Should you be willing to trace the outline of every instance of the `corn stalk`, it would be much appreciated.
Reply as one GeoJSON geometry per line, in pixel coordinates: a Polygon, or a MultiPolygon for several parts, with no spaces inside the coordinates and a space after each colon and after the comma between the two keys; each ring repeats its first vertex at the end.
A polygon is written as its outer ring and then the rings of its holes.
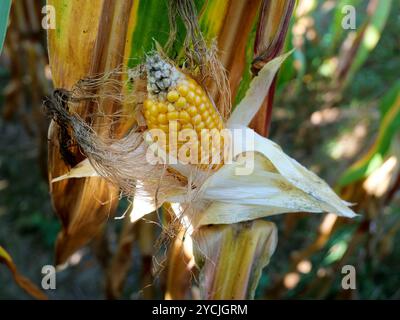
{"type": "MultiPolygon", "coordinates": [[[[253,74],[257,75],[260,69],[267,63],[280,54],[284,44],[289,24],[295,4],[295,0],[289,1],[263,1],[258,24],[254,46],[254,55],[251,68],[253,74]]],[[[255,131],[266,137],[268,136],[269,128],[272,117],[272,111],[277,75],[275,78],[263,103],[263,105],[253,120],[252,125],[255,131]]]]}

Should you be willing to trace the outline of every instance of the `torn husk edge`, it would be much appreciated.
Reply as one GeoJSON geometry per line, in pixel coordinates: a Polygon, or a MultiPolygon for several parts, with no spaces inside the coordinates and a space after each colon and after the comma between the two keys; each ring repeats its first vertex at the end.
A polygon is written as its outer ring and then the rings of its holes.
{"type": "Polygon", "coordinates": [[[268,264],[277,244],[277,231],[276,227],[273,223],[261,220],[254,220],[254,221],[229,225],[216,225],[204,226],[196,230],[193,234],[195,260],[200,270],[200,275],[199,280],[201,284],[200,288],[202,299],[253,299],[256,287],[261,276],[262,269],[268,264]]]}

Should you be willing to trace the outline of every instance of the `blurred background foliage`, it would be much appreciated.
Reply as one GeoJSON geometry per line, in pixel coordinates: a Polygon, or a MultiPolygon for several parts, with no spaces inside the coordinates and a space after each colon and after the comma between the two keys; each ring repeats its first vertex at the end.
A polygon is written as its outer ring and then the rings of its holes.
{"type": "MultiPolygon", "coordinates": [[[[282,215],[270,218],[279,226],[279,245],[268,267],[264,270],[256,295],[257,299],[298,299],[321,298],[348,299],[400,299],[400,172],[400,86],[399,82],[400,58],[400,9],[398,1],[323,0],[298,2],[291,20],[285,44],[285,51],[295,47],[295,53],[285,63],[278,76],[269,137],[283,146],[287,153],[328,181],[346,200],[356,203],[355,210],[361,216],[350,221],[328,214],[282,215]],[[355,265],[357,270],[357,289],[345,291],[341,288],[341,267],[347,264],[355,265]],[[341,25],[344,5],[353,5],[356,9],[356,30],[344,30],[341,25]]],[[[0,60],[0,243],[11,255],[20,272],[40,286],[42,266],[54,262],[54,243],[61,227],[52,209],[47,181],[46,154],[48,120],[42,113],[42,99],[52,91],[46,46],[46,35],[41,26],[41,1],[18,0],[13,3],[4,51],[0,60]]],[[[163,298],[164,275],[152,276],[150,264],[153,247],[144,244],[155,240],[160,232],[158,224],[141,223],[128,227],[120,220],[110,219],[103,233],[73,255],[57,274],[57,290],[45,292],[51,298],[97,299],[106,297],[139,298],[163,298]],[[107,279],[107,256],[119,247],[123,248],[131,263],[122,265],[127,269],[123,287],[114,288],[107,279]],[[128,240],[125,244],[117,241],[121,232],[128,240]]],[[[0,264],[0,298],[30,298],[12,280],[12,275],[0,264]]],[[[127,205],[122,201],[119,205],[117,216],[123,213],[127,205]]],[[[246,49],[247,60],[251,60],[253,47],[246,49]]],[[[246,88],[238,87],[238,97],[244,94],[246,88]]]]}

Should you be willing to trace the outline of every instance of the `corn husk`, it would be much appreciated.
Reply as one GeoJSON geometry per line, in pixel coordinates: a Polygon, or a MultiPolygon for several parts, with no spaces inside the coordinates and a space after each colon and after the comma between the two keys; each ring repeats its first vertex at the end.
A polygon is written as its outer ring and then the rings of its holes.
{"type": "Polygon", "coordinates": [[[260,220],[256,220],[249,223],[241,223],[230,225],[223,225],[205,226],[197,230],[193,235],[195,257],[201,271],[199,279],[201,283],[201,298],[206,299],[252,299],[263,268],[267,265],[277,245],[277,232],[276,227],[273,223],[260,220]]]}

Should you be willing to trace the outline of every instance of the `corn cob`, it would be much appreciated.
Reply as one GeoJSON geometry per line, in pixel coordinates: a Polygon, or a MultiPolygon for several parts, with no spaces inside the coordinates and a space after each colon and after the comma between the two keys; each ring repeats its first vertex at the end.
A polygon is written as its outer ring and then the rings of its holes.
{"type": "MultiPolygon", "coordinates": [[[[147,58],[146,64],[148,79],[147,92],[148,90],[148,96],[143,105],[143,112],[146,123],[149,129],[159,129],[166,133],[166,151],[171,152],[171,147],[169,144],[169,133],[174,130],[178,134],[185,129],[191,129],[198,144],[197,149],[198,161],[204,164],[210,164],[213,153],[220,152],[221,138],[214,139],[213,132],[222,130],[224,126],[223,120],[204,90],[193,78],[179,71],[175,67],[162,59],[156,54],[147,58]],[[208,131],[209,135],[204,134],[208,131]],[[208,150],[204,150],[207,146],[208,150]]],[[[178,150],[185,142],[177,142],[178,150]]]]}

